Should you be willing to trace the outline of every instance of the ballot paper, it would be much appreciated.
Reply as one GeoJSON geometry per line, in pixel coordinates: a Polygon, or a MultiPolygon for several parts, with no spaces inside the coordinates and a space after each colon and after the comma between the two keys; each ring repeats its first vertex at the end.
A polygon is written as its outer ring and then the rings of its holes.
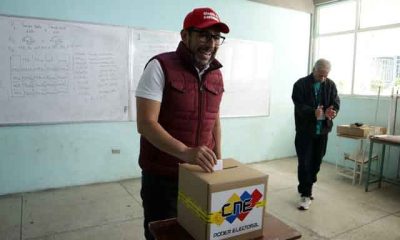
{"type": "Polygon", "coordinates": [[[213,166],[213,170],[216,171],[223,170],[223,161],[222,159],[218,159],[217,162],[217,164],[213,166]]]}

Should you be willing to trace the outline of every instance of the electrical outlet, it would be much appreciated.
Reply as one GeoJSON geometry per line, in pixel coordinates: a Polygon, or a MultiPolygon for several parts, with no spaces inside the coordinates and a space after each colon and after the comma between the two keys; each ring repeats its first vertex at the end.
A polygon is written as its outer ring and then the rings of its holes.
{"type": "Polygon", "coordinates": [[[112,154],[120,154],[120,149],[111,149],[112,154]]]}

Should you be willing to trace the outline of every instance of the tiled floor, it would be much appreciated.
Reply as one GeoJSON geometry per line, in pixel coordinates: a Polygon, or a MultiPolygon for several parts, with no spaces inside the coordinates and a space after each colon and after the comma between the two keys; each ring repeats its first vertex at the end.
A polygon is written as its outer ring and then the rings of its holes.
{"type": "MultiPolygon", "coordinates": [[[[99,184],[38,192],[18,194],[10,196],[0,196],[0,240],[6,240],[30,239],[35,240],[130,240],[143,239],[141,202],[139,194],[140,188],[140,179],[134,179],[119,182],[99,184]]],[[[292,158],[254,164],[250,165],[269,174],[268,204],[267,210],[302,233],[304,239],[325,239],[382,240],[400,239],[400,188],[384,184],[383,188],[379,189],[372,187],[369,193],[364,192],[363,186],[351,185],[351,181],[335,174],[335,166],[324,163],[314,190],[314,200],[309,211],[300,211],[295,208],[299,197],[296,191],[297,179],[296,171],[297,163],[296,159],[292,158]]]]}

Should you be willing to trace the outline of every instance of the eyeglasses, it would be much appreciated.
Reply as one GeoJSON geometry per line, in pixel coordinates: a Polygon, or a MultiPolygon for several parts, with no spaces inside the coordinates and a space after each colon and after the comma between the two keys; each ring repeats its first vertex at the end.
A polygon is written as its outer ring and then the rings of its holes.
{"type": "Polygon", "coordinates": [[[198,34],[198,37],[200,41],[205,43],[206,42],[210,41],[212,38],[217,45],[222,45],[225,39],[225,37],[217,34],[213,34],[207,31],[202,30],[198,29],[191,29],[190,31],[199,33],[198,34]]]}

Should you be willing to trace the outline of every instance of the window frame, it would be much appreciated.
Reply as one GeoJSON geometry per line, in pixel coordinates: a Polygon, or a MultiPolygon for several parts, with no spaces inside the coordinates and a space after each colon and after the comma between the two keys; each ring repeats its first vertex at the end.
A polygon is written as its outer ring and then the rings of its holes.
{"type": "MultiPolygon", "coordinates": [[[[314,15],[312,23],[312,37],[311,41],[312,45],[310,56],[311,61],[309,61],[309,71],[312,71],[313,64],[316,60],[316,49],[318,38],[322,37],[337,36],[345,34],[354,34],[353,51],[353,58],[351,79],[351,89],[349,95],[348,93],[340,94],[342,95],[362,97],[376,96],[371,94],[355,94],[354,90],[357,60],[357,54],[358,34],[360,33],[379,30],[400,28],[400,22],[391,24],[361,28],[360,24],[361,10],[361,4],[362,0],[335,0],[324,3],[316,4],[314,10],[314,15]],[[342,31],[319,34],[319,30],[319,8],[343,3],[344,2],[351,2],[349,1],[355,2],[356,6],[355,11],[355,25],[354,29],[342,31]]],[[[390,95],[382,95],[384,96],[390,97],[390,95]]]]}

